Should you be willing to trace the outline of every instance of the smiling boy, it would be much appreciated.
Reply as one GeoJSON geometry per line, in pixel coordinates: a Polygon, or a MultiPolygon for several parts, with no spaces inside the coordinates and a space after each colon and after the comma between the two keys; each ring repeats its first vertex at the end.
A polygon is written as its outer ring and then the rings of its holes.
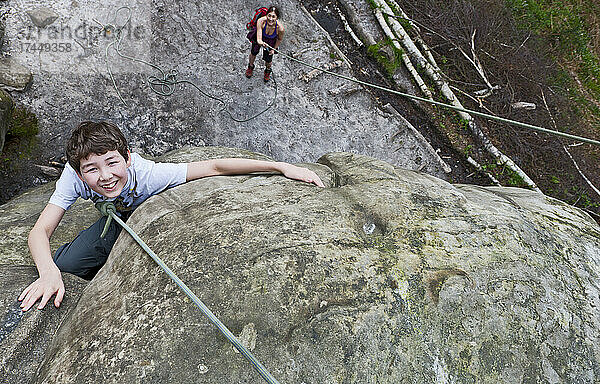
{"type": "Polygon", "coordinates": [[[62,246],[52,256],[49,243],[50,238],[67,210],[79,197],[97,202],[109,200],[114,203],[120,216],[126,219],[133,210],[149,197],[180,184],[208,176],[244,174],[254,172],[278,172],[289,178],[315,184],[323,188],[323,183],[313,171],[286,163],[244,159],[216,159],[187,163],[155,163],[129,151],[126,140],[119,128],[109,122],[83,122],[73,131],[66,148],[68,162],[56,184],[56,189],[29,234],[28,245],[40,277],[27,287],[19,297],[23,311],[27,311],[41,298],[38,309],[42,309],[54,294],[54,306],[59,307],[65,293],[61,272],[68,272],[89,280],[94,276],[105,262],[122,228],[113,221],[105,237],[99,238],[107,218],[103,217],[79,234],[73,241],[62,246]]]}

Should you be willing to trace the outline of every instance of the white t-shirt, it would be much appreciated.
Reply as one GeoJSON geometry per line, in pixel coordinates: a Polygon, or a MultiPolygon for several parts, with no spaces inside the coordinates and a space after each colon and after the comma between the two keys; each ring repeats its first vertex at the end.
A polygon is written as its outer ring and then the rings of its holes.
{"type": "Polygon", "coordinates": [[[100,201],[111,200],[119,212],[128,212],[134,209],[151,196],[159,193],[166,189],[185,183],[187,171],[187,163],[158,163],[142,158],[138,153],[131,153],[131,165],[127,168],[128,180],[120,195],[115,198],[107,198],[95,192],[84,182],[78,176],[72,167],[67,163],[58,181],[54,192],[50,198],[49,202],[66,210],[80,197],[84,199],[90,199],[95,203],[100,201]]]}

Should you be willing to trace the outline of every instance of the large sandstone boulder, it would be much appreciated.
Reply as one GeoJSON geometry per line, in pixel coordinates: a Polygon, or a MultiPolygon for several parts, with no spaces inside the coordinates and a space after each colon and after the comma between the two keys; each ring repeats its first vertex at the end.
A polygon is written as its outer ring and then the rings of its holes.
{"type": "MultiPolygon", "coordinates": [[[[512,188],[487,188],[450,184],[430,176],[397,168],[372,158],[345,153],[333,153],[308,166],[320,174],[328,187],[324,189],[272,175],[207,178],[183,185],[151,198],[127,222],[234,333],[241,336],[259,359],[281,383],[574,383],[594,383],[600,381],[600,228],[584,212],[538,193],[512,188]]],[[[86,287],[77,306],[59,328],[34,383],[192,383],[262,383],[256,373],[126,233],[122,234],[101,273],[86,287]]],[[[207,156],[191,150],[170,157],[180,162],[207,156]]]]}
{"type": "MultiPolygon", "coordinates": [[[[44,310],[31,309],[27,314],[22,312],[17,298],[23,290],[39,276],[29,253],[27,243],[27,236],[45,205],[54,188],[54,182],[26,192],[26,193],[0,206],[0,283],[0,367],[0,383],[18,384],[29,383],[44,357],[47,347],[56,331],[70,309],[74,307],[87,281],[70,274],[62,274],[67,292],[59,310],[48,304],[44,310]]],[[[79,231],[98,219],[99,214],[92,204],[78,201],[65,215],[51,240],[52,252],[59,246],[73,239],[79,231]]]]}
{"type": "Polygon", "coordinates": [[[45,355],[46,349],[58,327],[67,314],[75,305],[87,281],[67,273],[63,276],[66,290],[68,291],[59,309],[48,306],[42,311],[35,309],[26,312],[22,312],[17,298],[24,288],[37,278],[37,271],[33,266],[0,265],[0,309],[1,313],[0,332],[0,382],[4,384],[24,384],[30,382],[45,355]]]}
{"type": "MultiPolygon", "coordinates": [[[[49,343],[67,313],[78,301],[86,281],[70,274],[63,274],[66,290],[66,294],[60,309],[56,310],[50,304],[41,312],[35,308],[24,314],[20,309],[20,304],[17,299],[22,290],[38,277],[28,250],[27,241],[28,234],[48,200],[54,188],[54,182],[31,190],[5,204],[0,206],[0,272],[0,334],[0,383],[18,384],[30,382],[44,356],[49,343]]],[[[100,217],[99,213],[89,201],[78,200],[66,213],[51,239],[51,250],[55,251],[59,246],[75,238],[78,232],[90,225],[100,217]]],[[[203,158],[240,156],[259,159],[268,159],[262,155],[240,150],[233,150],[226,148],[205,148],[203,152],[203,158]]],[[[187,153],[183,150],[179,153],[187,153]]]]}

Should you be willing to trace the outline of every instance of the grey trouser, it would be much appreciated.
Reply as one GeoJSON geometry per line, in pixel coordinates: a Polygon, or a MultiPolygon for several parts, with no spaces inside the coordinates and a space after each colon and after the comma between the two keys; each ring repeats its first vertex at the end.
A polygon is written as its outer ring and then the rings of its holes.
{"type": "Polygon", "coordinates": [[[104,238],[99,238],[107,219],[105,215],[88,228],[80,232],[74,240],[69,243],[62,245],[56,252],[53,258],[55,263],[61,271],[71,273],[88,280],[92,279],[104,264],[117,238],[121,231],[122,227],[113,220],[111,223],[108,231],[104,238]]]}

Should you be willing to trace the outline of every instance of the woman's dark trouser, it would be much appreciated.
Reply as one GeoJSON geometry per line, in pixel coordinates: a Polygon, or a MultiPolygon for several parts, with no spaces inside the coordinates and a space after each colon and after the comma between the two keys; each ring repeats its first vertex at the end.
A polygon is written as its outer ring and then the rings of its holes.
{"type": "Polygon", "coordinates": [[[122,227],[113,220],[110,225],[107,233],[104,238],[99,238],[102,232],[107,219],[105,215],[88,228],[80,232],[76,238],[69,243],[62,245],[56,252],[53,258],[55,263],[61,271],[74,274],[87,280],[91,280],[105,263],[112,248],[122,229],[122,227]]]}

